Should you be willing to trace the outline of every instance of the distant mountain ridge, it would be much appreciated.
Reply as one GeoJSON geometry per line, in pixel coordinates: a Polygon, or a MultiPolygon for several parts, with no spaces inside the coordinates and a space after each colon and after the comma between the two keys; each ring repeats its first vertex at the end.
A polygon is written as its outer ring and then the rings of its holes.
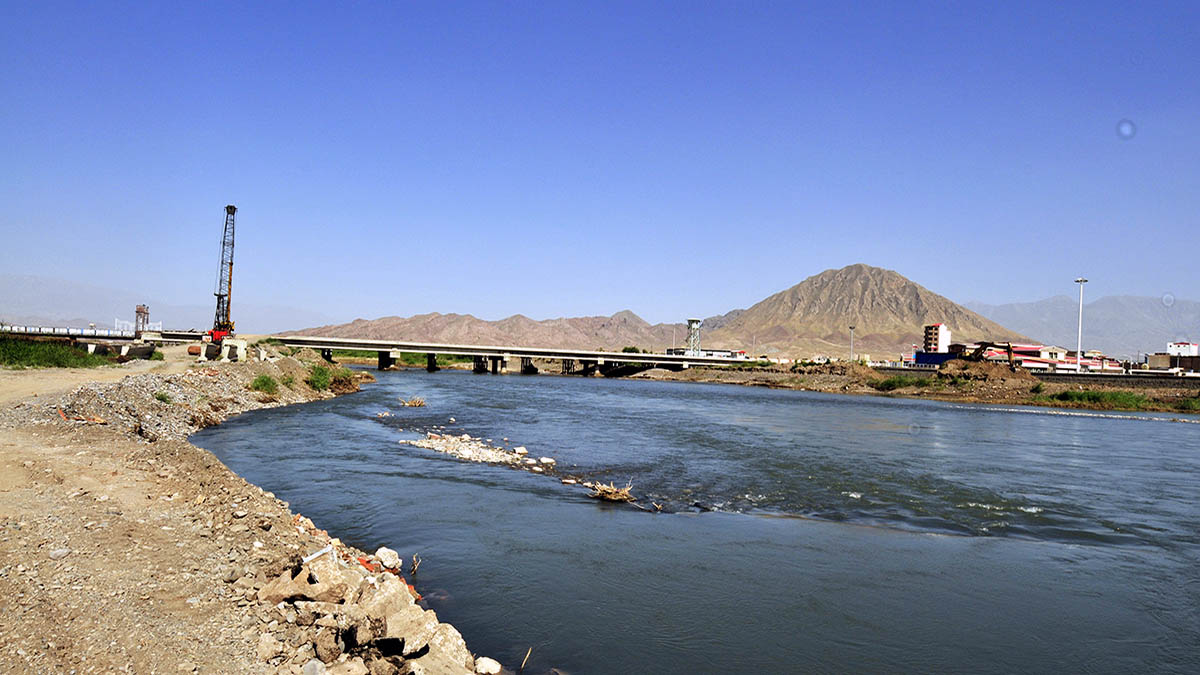
{"type": "MultiPolygon", "coordinates": [[[[1165,351],[1166,343],[1174,341],[1200,341],[1200,302],[1179,299],[1167,295],[1159,297],[1123,296],[1107,296],[1084,304],[1083,321],[1083,349],[1099,349],[1112,356],[1135,359],[1139,354],[1165,351]]],[[[1031,336],[1042,342],[1074,349],[1078,331],[1078,299],[1061,295],[1034,302],[993,305],[981,303],[967,303],[968,307],[987,317],[1031,336]]]]}
{"type": "MultiPolygon", "coordinates": [[[[701,343],[706,347],[744,349],[761,353],[806,357],[820,354],[848,357],[849,325],[856,325],[856,353],[895,358],[921,341],[923,325],[938,322],[948,324],[956,340],[1004,339],[1023,340],[1028,339],[944,298],[890,270],[859,264],[819,273],[744,310],[738,309],[704,320],[701,343]]],[[[687,339],[684,324],[650,324],[628,310],[609,316],[565,318],[536,321],[521,315],[489,322],[470,315],[430,313],[409,317],[388,317],[306,329],[296,332],[311,335],[469,344],[506,344],[565,348],[618,350],[628,345],[659,351],[674,344],[681,347],[687,339]]]]}

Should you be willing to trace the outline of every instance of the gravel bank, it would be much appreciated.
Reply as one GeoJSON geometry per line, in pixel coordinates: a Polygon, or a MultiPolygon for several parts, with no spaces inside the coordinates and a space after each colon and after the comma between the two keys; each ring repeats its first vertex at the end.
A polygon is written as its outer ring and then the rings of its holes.
{"type": "MultiPolygon", "coordinates": [[[[459,633],[423,607],[403,576],[402,557],[383,548],[373,555],[344,544],[288,508],[288,504],[233,474],[211,454],[186,442],[188,434],[246,410],[304,402],[334,395],[304,385],[309,365],[290,357],[274,361],[202,365],[171,374],[137,373],[113,383],[87,383],[63,395],[23,399],[0,410],[0,668],[1,672],[276,673],[457,673],[500,672],[493,660],[473,657],[459,633]],[[271,396],[248,388],[259,374],[292,383],[271,396]]],[[[31,379],[40,371],[23,371],[31,379]]]]}

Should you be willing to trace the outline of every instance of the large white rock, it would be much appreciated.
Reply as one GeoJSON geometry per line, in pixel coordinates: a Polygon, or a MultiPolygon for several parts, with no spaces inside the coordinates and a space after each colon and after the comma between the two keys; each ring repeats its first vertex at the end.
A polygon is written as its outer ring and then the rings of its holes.
{"type": "Polygon", "coordinates": [[[479,675],[500,675],[502,668],[500,663],[488,657],[478,657],[475,661],[475,672],[479,675]]]}
{"type": "Polygon", "coordinates": [[[541,464],[548,465],[552,465],[556,463],[555,459],[548,457],[541,457],[539,461],[541,464]]]}
{"type": "Polygon", "coordinates": [[[399,569],[403,564],[397,552],[387,547],[381,547],[374,554],[384,566],[390,569],[399,569]]]}
{"type": "Polygon", "coordinates": [[[513,449],[513,452],[519,455],[524,455],[528,453],[528,450],[523,446],[518,446],[513,449]]]}

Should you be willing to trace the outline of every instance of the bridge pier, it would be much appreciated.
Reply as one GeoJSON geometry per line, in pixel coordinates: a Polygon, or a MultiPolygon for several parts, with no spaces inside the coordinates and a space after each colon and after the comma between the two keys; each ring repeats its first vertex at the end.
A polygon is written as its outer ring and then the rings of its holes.
{"type": "Polygon", "coordinates": [[[491,365],[491,373],[495,375],[505,373],[507,369],[507,358],[500,356],[496,356],[494,357],[490,357],[491,365]]]}
{"type": "Polygon", "coordinates": [[[526,375],[531,375],[536,374],[539,372],[537,367],[533,363],[533,357],[521,357],[521,374],[526,375]]]}
{"type": "Polygon", "coordinates": [[[589,361],[585,360],[580,362],[581,368],[577,373],[585,377],[591,377],[595,375],[598,367],[598,361],[589,361]]]}
{"type": "Polygon", "coordinates": [[[427,372],[435,372],[440,369],[437,363],[436,358],[436,354],[432,353],[426,353],[426,368],[427,372]]]}
{"type": "Polygon", "coordinates": [[[377,370],[385,370],[391,367],[395,364],[395,358],[392,356],[390,351],[378,351],[378,361],[377,370]]]}
{"type": "Polygon", "coordinates": [[[486,374],[488,371],[488,359],[484,356],[474,356],[473,372],[477,374],[486,374]]]}
{"type": "Polygon", "coordinates": [[[575,371],[576,363],[574,359],[562,359],[561,366],[561,373],[565,375],[569,374],[573,374],[575,371]]]}
{"type": "Polygon", "coordinates": [[[322,349],[321,354],[322,358],[328,362],[333,363],[333,349],[322,349]]]}

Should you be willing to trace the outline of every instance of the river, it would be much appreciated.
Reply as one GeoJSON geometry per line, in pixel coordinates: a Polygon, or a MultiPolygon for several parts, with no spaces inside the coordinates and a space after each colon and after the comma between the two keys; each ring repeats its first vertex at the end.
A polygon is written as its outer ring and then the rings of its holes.
{"type": "Polygon", "coordinates": [[[532,646],[526,673],[865,672],[1199,672],[1200,648],[1200,424],[1165,421],[1171,415],[1095,415],[1020,408],[1002,409],[920,400],[846,396],[721,385],[407,370],[378,373],[379,381],[354,395],[308,404],[246,413],[191,437],[246,479],[274,493],[336,536],[368,551],[383,545],[424,559],[415,584],[441,619],[457,626],[471,649],[516,669],[532,646]],[[642,503],[663,506],[662,514],[596,502],[582,489],[543,475],[461,460],[397,442],[441,427],[556,458],[559,471],[632,486],[642,503]],[[422,395],[428,406],[404,409],[398,399],[422,395]]]}

